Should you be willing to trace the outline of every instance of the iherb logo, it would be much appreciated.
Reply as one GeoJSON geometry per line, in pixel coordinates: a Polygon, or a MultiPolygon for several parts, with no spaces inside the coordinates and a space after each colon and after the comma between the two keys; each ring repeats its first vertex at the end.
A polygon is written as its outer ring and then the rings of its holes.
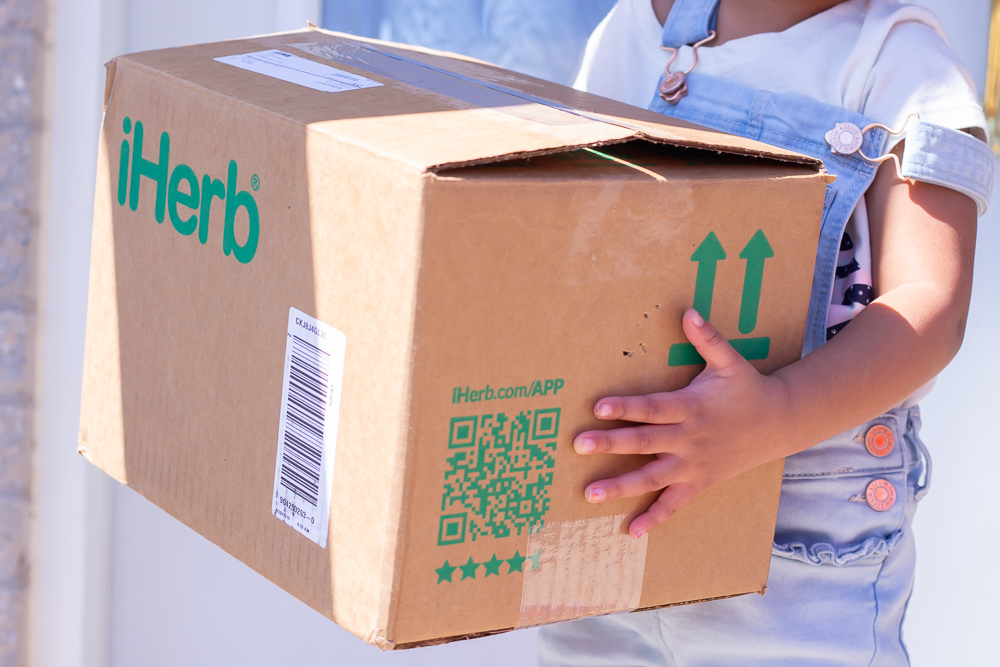
{"type": "MultiPolygon", "coordinates": [[[[224,203],[223,250],[227,256],[232,255],[241,263],[247,264],[254,258],[259,240],[259,211],[254,197],[247,191],[237,190],[238,166],[235,160],[230,160],[225,182],[206,174],[199,179],[194,169],[185,163],[178,164],[170,169],[170,135],[165,131],[160,134],[158,155],[154,161],[144,149],[144,127],[141,121],[135,122],[134,135],[131,146],[128,137],[132,132],[132,120],[126,116],[123,122],[124,139],[121,144],[118,189],[118,203],[123,206],[128,202],[130,209],[136,211],[139,205],[141,178],[146,177],[156,184],[155,219],[161,224],[168,213],[173,226],[181,235],[190,236],[197,231],[199,241],[204,245],[208,240],[212,205],[215,198],[224,203]],[[241,208],[245,210],[248,221],[248,231],[245,243],[241,245],[236,240],[235,228],[237,211],[241,208]]],[[[251,182],[260,183],[255,174],[251,182]]]]}

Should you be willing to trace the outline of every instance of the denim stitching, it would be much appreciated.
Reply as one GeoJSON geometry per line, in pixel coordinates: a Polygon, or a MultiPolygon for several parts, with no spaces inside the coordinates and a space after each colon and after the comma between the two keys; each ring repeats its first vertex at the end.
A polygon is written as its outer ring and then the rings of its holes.
{"type": "MultiPolygon", "coordinates": [[[[858,176],[865,177],[848,179],[848,187],[842,199],[831,207],[830,215],[824,221],[829,220],[835,209],[838,215],[834,219],[840,221],[836,228],[823,230],[824,253],[822,253],[823,269],[822,277],[824,290],[817,300],[816,305],[815,318],[812,323],[814,340],[817,348],[825,342],[826,318],[833,292],[836,262],[840,241],[851,214],[870,184],[874,177],[874,164],[866,168],[855,170],[858,176]]],[[[877,144],[880,149],[885,139],[883,131],[876,130],[871,139],[870,144],[877,144]]]]}
{"type": "MultiPolygon", "coordinates": [[[[878,652],[878,634],[876,628],[876,624],[878,619],[879,609],[878,590],[877,585],[885,566],[885,562],[888,558],[889,553],[879,566],[879,572],[875,579],[872,586],[873,594],[876,606],[875,614],[872,625],[872,629],[875,647],[871,660],[869,663],[869,667],[873,664],[878,652]]],[[[904,507],[896,532],[901,533],[906,521],[906,512],[904,507]]],[[[909,487],[907,482],[907,488],[909,487]]]]}
{"type": "Polygon", "coordinates": [[[767,93],[759,90],[754,96],[749,113],[748,121],[749,129],[753,130],[750,138],[759,140],[763,133],[763,121],[762,114],[763,98],[767,93]]]}
{"type": "Polygon", "coordinates": [[[648,616],[650,620],[650,630],[652,635],[659,639],[660,647],[660,652],[664,659],[666,667],[677,667],[677,662],[669,643],[664,635],[662,621],[659,614],[650,612],[648,616]]]}
{"type": "MultiPolygon", "coordinates": [[[[828,228],[828,221],[838,206],[838,202],[834,202],[828,210],[824,212],[817,252],[817,260],[814,267],[813,284],[811,288],[811,292],[818,290],[823,284],[826,275],[835,272],[835,260],[826,259],[831,255],[830,244],[823,230],[828,228]]],[[[810,340],[810,349],[816,349],[825,343],[825,334],[820,331],[825,329],[826,321],[826,312],[828,308],[819,299],[811,298],[807,325],[810,329],[805,333],[810,340]]]]}
{"type": "MultiPolygon", "coordinates": [[[[914,171],[908,170],[904,176],[915,180],[950,189],[958,192],[967,196],[975,202],[977,206],[977,211],[979,215],[984,214],[988,206],[990,197],[986,188],[980,189],[957,183],[953,180],[948,180],[927,174],[923,174],[918,171],[914,171]]],[[[934,170],[935,173],[941,173],[941,170],[934,170]]]]}
{"type": "MultiPolygon", "coordinates": [[[[777,131],[762,128],[757,136],[748,138],[760,140],[764,137],[776,137],[779,141],[765,142],[791,149],[798,148],[805,152],[811,149],[813,157],[824,155],[823,159],[825,163],[838,162],[845,170],[857,172],[861,176],[868,176],[871,170],[866,163],[855,157],[857,163],[847,161],[830,153],[828,146],[824,143],[777,131]]],[[[705,111],[684,108],[686,113],[684,118],[695,117],[716,121],[716,127],[749,129],[749,123],[734,121],[728,118],[705,111]]],[[[658,108],[652,109],[664,115],[676,116],[668,110],[662,111],[658,108]]],[[[677,106],[684,105],[683,99],[677,106]]]]}
{"type": "MultiPolygon", "coordinates": [[[[840,205],[834,204],[839,215],[835,219],[840,222],[835,229],[828,229],[821,231],[821,243],[824,251],[821,256],[823,263],[822,283],[823,293],[813,295],[817,300],[816,305],[815,318],[812,322],[814,341],[818,347],[825,343],[825,332],[826,318],[833,292],[835,267],[837,254],[831,246],[834,242],[838,244],[852,212],[874,177],[874,170],[865,169],[871,173],[865,174],[859,170],[858,175],[866,178],[849,179],[846,197],[840,201],[840,205]],[[850,203],[850,210],[845,210],[845,202],[850,203]]],[[[877,145],[880,152],[885,140],[885,133],[881,130],[874,130],[869,145],[877,145]]],[[[832,216],[833,207],[830,212],[832,216]]]]}
{"type": "Polygon", "coordinates": [[[959,163],[955,161],[960,157],[953,154],[939,153],[937,154],[925,154],[912,158],[907,162],[908,166],[929,168],[940,172],[962,176],[977,183],[976,174],[989,168],[990,163],[981,156],[977,155],[965,155],[961,156],[967,162],[959,163]]]}
{"type": "Polygon", "coordinates": [[[877,585],[885,565],[885,560],[883,560],[879,568],[879,572],[876,576],[872,586],[872,592],[875,605],[875,613],[872,620],[873,653],[867,667],[869,667],[873,664],[878,653],[878,642],[877,623],[879,612],[879,607],[878,590],[877,585]]]}
{"type": "Polygon", "coordinates": [[[904,640],[903,639],[903,627],[905,623],[909,603],[912,598],[912,592],[913,588],[912,583],[905,602],[903,612],[900,617],[899,627],[897,633],[898,641],[906,659],[906,664],[908,667],[911,663],[909,653],[904,640]]]}
{"type": "MultiPolygon", "coordinates": [[[[798,136],[760,127],[756,134],[747,138],[764,141],[764,137],[774,137],[777,141],[766,141],[764,142],[790,149],[800,149],[806,153],[823,160],[825,164],[836,163],[845,170],[866,178],[874,175],[874,167],[857,156],[849,161],[843,156],[833,154],[825,143],[807,139],[798,136]]],[[[734,130],[743,129],[749,131],[761,123],[735,121],[730,118],[684,106],[685,114],[683,118],[691,120],[695,117],[701,119],[716,121],[714,127],[725,130],[732,130],[732,134],[741,134],[734,130]]],[[[655,108],[651,109],[666,116],[677,117],[664,103],[655,101],[655,108]]],[[[751,110],[751,114],[757,114],[758,101],[756,95],[751,110]]],[[[684,105],[684,99],[677,106],[684,105]]]]}
{"type": "Polygon", "coordinates": [[[693,42],[703,38],[709,34],[712,16],[715,11],[715,2],[699,3],[694,7],[689,3],[678,0],[671,9],[664,24],[661,41],[664,46],[671,47],[693,42]]]}
{"type": "Polygon", "coordinates": [[[875,473],[890,475],[894,473],[907,473],[908,471],[905,467],[876,468],[854,468],[849,471],[839,472],[834,471],[820,472],[812,472],[792,473],[784,474],[782,479],[806,479],[829,478],[842,478],[863,477],[870,476],[875,473]]]}
{"type": "Polygon", "coordinates": [[[910,145],[916,147],[916,152],[908,149],[904,151],[903,172],[906,176],[959,191],[975,199],[979,214],[983,214],[988,206],[993,183],[994,157],[987,144],[972,136],[955,130],[920,122],[909,134],[910,145]]]}
{"type": "Polygon", "coordinates": [[[919,433],[920,428],[922,425],[918,409],[914,408],[908,423],[910,427],[906,437],[912,441],[916,448],[917,453],[924,465],[924,476],[923,485],[920,486],[914,485],[914,501],[918,502],[926,496],[931,487],[933,463],[929,452],[919,433]]]}

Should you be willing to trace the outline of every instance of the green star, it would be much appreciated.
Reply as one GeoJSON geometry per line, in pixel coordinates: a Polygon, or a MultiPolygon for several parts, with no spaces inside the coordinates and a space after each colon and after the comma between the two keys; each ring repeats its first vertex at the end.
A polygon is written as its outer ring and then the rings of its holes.
{"type": "Polygon", "coordinates": [[[519,550],[515,552],[515,556],[510,559],[506,559],[509,565],[509,573],[513,573],[514,571],[523,572],[523,565],[526,558],[520,555],[519,550]]]}
{"type": "Polygon", "coordinates": [[[445,581],[452,582],[452,575],[455,569],[459,569],[455,566],[451,566],[447,560],[441,568],[436,568],[435,571],[438,575],[438,579],[437,583],[439,584],[445,581]]]}
{"type": "Polygon", "coordinates": [[[483,563],[485,567],[485,578],[493,574],[499,576],[499,571],[501,564],[505,561],[497,558],[495,552],[491,559],[483,563]]]}
{"type": "Polygon", "coordinates": [[[469,578],[476,579],[476,572],[480,564],[476,562],[470,557],[468,562],[464,565],[460,565],[459,567],[462,571],[462,580],[469,578]]]}
{"type": "Polygon", "coordinates": [[[541,554],[541,549],[539,549],[536,554],[530,555],[528,557],[531,561],[532,565],[531,566],[531,570],[536,570],[539,566],[539,561],[541,554]]]}

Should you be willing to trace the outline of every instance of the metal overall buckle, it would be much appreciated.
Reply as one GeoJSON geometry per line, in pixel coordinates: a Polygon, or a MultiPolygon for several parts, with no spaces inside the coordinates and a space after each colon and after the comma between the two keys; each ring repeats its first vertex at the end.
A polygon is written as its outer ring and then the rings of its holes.
{"type": "Polygon", "coordinates": [[[662,99],[672,105],[676,105],[687,93],[687,86],[686,77],[696,66],[698,62],[697,52],[699,47],[712,40],[716,37],[716,31],[711,31],[708,36],[692,45],[692,52],[693,60],[691,66],[683,72],[670,72],[670,68],[678,54],[678,48],[672,47],[660,46],[665,51],[673,52],[665,68],[665,75],[659,86],[659,93],[662,99]]]}
{"type": "Polygon", "coordinates": [[[897,155],[891,152],[878,157],[871,157],[864,153],[861,149],[865,133],[876,128],[882,129],[891,135],[899,135],[903,133],[911,120],[918,119],[920,115],[914,112],[909,114],[899,130],[895,130],[881,123],[871,123],[862,129],[850,122],[837,123],[834,128],[825,134],[825,139],[833,154],[848,155],[855,154],[862,159],[870,163],[877,164],[890,160],[894,161],[899,180],[907,180],[902,177],[900,160],[897,155]]]}

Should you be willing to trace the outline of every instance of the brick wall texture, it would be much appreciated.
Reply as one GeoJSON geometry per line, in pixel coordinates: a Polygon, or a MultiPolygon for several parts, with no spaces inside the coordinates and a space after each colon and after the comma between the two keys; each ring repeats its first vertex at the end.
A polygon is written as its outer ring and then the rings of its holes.
{"type": "Polygon", "coordinates": [[[23,665],[27,639],[25,607],[27,600],[31,470],[33,447],[33,353],[35,334],[39,200],[39,155],[41,146],[45,0],[0,0],[0,667],[23,665]]]}

